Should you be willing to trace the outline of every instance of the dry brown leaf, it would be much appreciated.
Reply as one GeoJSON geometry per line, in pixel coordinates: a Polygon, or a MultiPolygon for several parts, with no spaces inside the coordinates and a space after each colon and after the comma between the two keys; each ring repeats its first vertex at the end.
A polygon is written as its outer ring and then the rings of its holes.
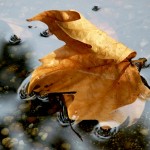
{"type": "Polygon", "coordinates": [[[47,24],[51,33],[55,34],[59,39],[64,41],[67,44],[41,59],[42,65],[35,69],[32,75],[28,89],[29,93],[33,91],[43,94],[58,92],[69,92],[74,91],[77,93],[73,96],[69,96],[65,98],[70,119],[83,120],[95,119],[101,121],[115,120],[122,123],[118,117],[114,117],[114,110],[126,105],[130,104],[136,101],[137,98],[144,99],[150,96],[150,90],[143,84],[139,73],[135,65],[131,65],[130,61],[136,54],[136,52],[128,48],[110,37],[104,32],[97,28],[76,11],[64,11],[52,10],[50,11],[45,11],[30,19],[27,21],[33,21],[38,20],[47,24]]]}

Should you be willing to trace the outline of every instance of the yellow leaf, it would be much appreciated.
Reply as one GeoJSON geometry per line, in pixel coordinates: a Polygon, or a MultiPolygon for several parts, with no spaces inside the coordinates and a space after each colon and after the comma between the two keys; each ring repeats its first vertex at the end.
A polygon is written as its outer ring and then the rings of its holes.
{"type": "Polygon", "coordinates": [[[136,54],[136,52],[128,48],[110,37],[104,32],[97,28],[76,11],[64,11],[52,10],[43,12],[28,20],[31,21],[39,20],[47,24],[51,33],[55,34],[59,39],[64,41],[66,45],[54,51],[41,59],[42,65],[35,69],[32,75],[28,89],[29,93],[33,91],[43,94],[58,92],[70,92],[74,91],[77,93],[73,96],[65,96],[65,100],[69,116],[70,119],[83,120],[95,119],[101,121],[111,120],[115,118],[117,122],[122,122],[116,114],[114,118],[114,110],[126,105],[130,104],[136,101],[137,98],[144,99],[150,97],[150,91],[143,83],[139,73],[135,65],[131,64],[130,61],[136,54]]]}

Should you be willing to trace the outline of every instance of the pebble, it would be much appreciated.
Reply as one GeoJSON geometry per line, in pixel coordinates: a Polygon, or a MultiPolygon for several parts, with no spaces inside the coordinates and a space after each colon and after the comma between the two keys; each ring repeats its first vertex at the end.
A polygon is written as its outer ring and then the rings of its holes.
{"type": "Polygon", "coordinates": [[[17,45],[21,43],[21,39],[16,35],[15,34],[11,36],[9,42],[11,45],[17,45]]]}
{"type": "Polygon", "coordinates": [[[31,24],[30,26],[29,24],[28,28],[32,28],[31,24]]]}
{"type": "Polygon", "coordinates": [[[33,128],[31,134],[33,136],[39,135],[38,134],[39,129],[37,128],[33,128]]]}
{"type": "Polygon", "coordinates": [[[146,136],[149,135],[149,129],[148,129],[144,128],[146,129],[141,129],[140,132],[141,134],[146,136]]]}
{"type": "Polygon", "coordinates": [[[51,35],[48,29],[44,31],[39,34],[43,37],[49,37],[51,35]]]}
{"type": "Polygon", "coordinates": [[[68,143],[63,143],[61,146],[62,149],[65,150],[70,150],[71,149],[71,145],[68,143]]]}
{"type": "Polygon", "coordinates": [[[9,129],[13,132],[22,132],[23,130],[23,125],[21,123],[17,122],[16,123],[12,123],[9,127],[9,129]]]}
{"type": "Polygon", "coordinates": [[[30,128],[33,128],[34,124],[32,123],[30,124],[29,125],[28,127],[30,128]]]}
{"type": "Polygon", "coordinates": [[[4,122],[5,124],[9,124],[13,122],[14,118],[14,116],[8,116],[4,117],[4,122]]]}
{"type": "Polygon", "coordinates": [[[27,115],[23,114],[21,118],[22,120],[26,120],[27,119],[27,115]]]}
{"type": "Polygon", "coordinates": [[[5,146],[6,145],[10,142],[11,138],[7,137],[2,140],[2,144],[5,146]]]}
{"type": "Polygon", "coordinates": [[[20,110],[24,112],[26,112],[30,110],[30,103],[23,103],[25,104],[21,104],[19,107],[20,110]]]}
{"type": "Polygon", "coordinates": [[[42,136],[44,133],[45,132],[39,132],[38,136],[42,136]]]}
{"type": "Polygon", "coordinates": [[[2,141],[2,144],[7,148],[12,148],[16,145],[18,144],[18,139],[14,138],[10,138],[8,137],[6,139],[5,137],[2,141]]]}
{"type": "Polygon", "coordinates": [[[95,6],[91,9],[94,11],[97,11],[101,9],[99,8],[101,7],[95,6]]]}
{"type": "Polygon", "coordinates": [[[41,140],[44,141],[47,139],[48,135],[48,133],[44,133],[41,137],[41,140]]]}
{"type": "Polygon", "coordinates": [[[6,136],[7,135],[9,134],[9,129],[8,128],[4,128],[1,130],[1,134],[6,136]]]}

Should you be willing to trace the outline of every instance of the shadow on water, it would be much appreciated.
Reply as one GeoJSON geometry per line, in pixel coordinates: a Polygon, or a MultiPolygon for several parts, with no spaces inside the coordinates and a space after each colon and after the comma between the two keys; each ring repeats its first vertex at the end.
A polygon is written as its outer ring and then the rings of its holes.
{"type": "Polygon", "coordinates": [[[22,81],[29,73],[31,71],[29,66],[28,66],[26,62],[29,61],[26,59],[28,59],[26,54],[27,54],[22,47],[23,46],[17,45],[18,46],[13,46],[7,43],[4,43],[2,48],[1,51],[0,69],[0,92],[2,93],[7,91],[11,91],[16,92],[22,81]],[[17,52],[20,51],[22,52],[17,52]]]}

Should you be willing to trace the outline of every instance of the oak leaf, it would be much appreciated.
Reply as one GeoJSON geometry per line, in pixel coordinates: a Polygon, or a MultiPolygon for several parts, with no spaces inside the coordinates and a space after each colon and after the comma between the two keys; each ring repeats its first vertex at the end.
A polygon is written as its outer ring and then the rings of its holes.
{"type": "Polygon", "coordinates": [[[30,21],[41,21],[48,25],[49,31],[59,39],[66,43],[64,46],[52,52],[40,60],[43,64],[35,69],[32,75],[28,89],[28,93],[34,91],[43,94],[58,92],[69,92],[74,91],[77,93],[73,96],[65,98],[67,108],[70,120],[71,119],[79,121],[95,119],[101,121],[113,120],[120,123],[124,121],[119,117],[122,115],[117,115],[113,112],[121,107],[134,103],[138,99],[144,100],[150,97],[150,91],[143,83],[137,68],[134,64],[131,64],[131,59],[136,56],[136,52],[130,49],[121,43],[113,39],[104,32],[97,28],[80,14],[78,12],[69,10],[67,11],[52,10],[48,11],[45,11],[27,20],[30,21]]]}

